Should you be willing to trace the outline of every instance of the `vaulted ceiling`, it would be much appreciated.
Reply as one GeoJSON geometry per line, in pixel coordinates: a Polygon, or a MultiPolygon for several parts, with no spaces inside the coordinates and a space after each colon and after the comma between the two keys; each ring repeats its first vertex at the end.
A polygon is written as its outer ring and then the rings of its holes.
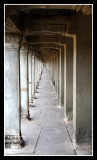
{"type": "Polygon", "coordinates": [[[20,32],[23,36],[26,41],[33,47],[33,49],[41,59],[42,61],[46,61],[50,56],[56,52],[58,52],[58,50],[60,47],[60,45],[59,44],[65,41],[65,38],[61,35],[65,35],[66,32],[72,31],[71,22],[72,15],[76,14],[77,13],[82,13],[86,15],[91,15],[92,13],[92,6],[90,5],[5,5],[5,32],[20,32]]]}

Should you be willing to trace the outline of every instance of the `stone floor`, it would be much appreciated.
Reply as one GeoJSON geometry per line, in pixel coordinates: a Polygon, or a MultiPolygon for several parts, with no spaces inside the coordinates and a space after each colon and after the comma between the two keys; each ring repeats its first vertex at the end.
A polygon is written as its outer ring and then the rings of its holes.
{"type": "Polygon", "coordinates": [[[63,108],[60,109],[58,105],[57,95],[50,79],[48,71],[44,68],[41,80],[40,80],[36,95],[36,99],[33,100],[33,107],[30,107],[30,120],[22,120],[21,123],[21,129],[22,135],[24,142],[24,146],[20,149],[5,149],[5,156],[11,155],[22,156],[26,155],[35,156],[44,155],[48,156],[53,155],[59,156],[58,155],[66,156],[64,155],[91,155],[91,149],[88,148],[80,149],[75,150],[72,141],[72,122],[67,122],[69,123],[65,124],[64,119],[64,112],[63,108]]]}

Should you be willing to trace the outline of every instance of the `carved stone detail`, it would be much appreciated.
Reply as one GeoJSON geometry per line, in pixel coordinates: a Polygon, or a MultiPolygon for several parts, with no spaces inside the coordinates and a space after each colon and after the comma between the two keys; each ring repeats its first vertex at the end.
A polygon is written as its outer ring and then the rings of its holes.
{"type": "Polygon", "coordinates": [[[13,135],[5,135],[5,147],[8,148],[6,147],[12,148],[14,145],[14,148],[21,148],[22,144],[23,144],[23,140],[21,136],[13,135]]]}

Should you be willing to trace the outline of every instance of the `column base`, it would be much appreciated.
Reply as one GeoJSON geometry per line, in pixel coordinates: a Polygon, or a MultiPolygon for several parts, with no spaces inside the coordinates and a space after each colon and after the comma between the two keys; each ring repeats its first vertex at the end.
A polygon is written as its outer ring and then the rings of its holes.
{"type": "Polygon", "coordinates": [[[34,95],[33,94],[32,99],[36,99],[36,96],[34,95]]]}
{"type": "Polygon", "coordinates": [[[58,104],[58,108],[61,109],[61,103],[59,97],[57,101],[58,104]]]}
{"type": "Polygon", "coordinates": [[[29,103],[30,108],[31,107],[34,107],[33,103],[29,103]]]}
{"type": "Polygon", "coordinates": [[[69,111],[65,116],[64,120],[66,124],[67,122],[68,124],[68,122],[73,120],[73,111],[69,111]]]}
{"type": "Polygon", "coordinates": [[[33,101],[30,101],[29,104],[29,106],[32,106],[33,104],[32,105],[33,101]]]}
{"type": "Polygon", "coordinates": [[[35,92],[36,94],[37,90],[36,88],[34,92],[35,92]]]}
{"type": "Polygon", "coordinates": [[[16,134],[16,136],[12,135],[6,135],[5,138],[5,148],[18,149],[20,149],[21,148],[23,144],[23,140],[21,136],[17,136],[16,134]]]}
{"type": "Polygon", "coordinates": [[[58,105],[59,109],[63,109],[64,107],[64,105],[62,104],[60,104],[58,105]]]}
{"type": "Polygon", "coordinates": [[[24,119],[30,119],[30,114],[28,113],[21,113],[21,118],[24,119]]]}
{"type": "Polygon", "coordinates": [[[61,105],[59,104],[58,103],[58,108],[61,109],[62,109],[61,105]]]}
{"type": "Polygon", "coordinates": [[[64,117],[64,122],[67,123],[68,123],[69,120],[67,116],[65,119],[64,117]]]}
{"type": "Polygon", "coordinates": [[[79,128],[79,131],[76,139],[76,141],[74,136],[73,140],[73,144],[75,149],[81,148],[82,146],[82,148],[85,147],[87,148],[87,146],[90,147],[88,146],[92,147],[92,128],[88,127],[84,128],[79,128]]]}
{"type": "MultiPolygon", "coordinates": [[[[38,85],[37,83],[36,90],[37,90],[38,89],[38,85]]],[[[36,92],[37,92],[38,91],[36,91],[36,92]]]]}

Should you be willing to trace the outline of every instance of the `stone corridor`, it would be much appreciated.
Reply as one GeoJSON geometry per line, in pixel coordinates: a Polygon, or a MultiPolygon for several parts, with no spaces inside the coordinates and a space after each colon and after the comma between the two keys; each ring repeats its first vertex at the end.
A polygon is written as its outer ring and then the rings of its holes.
{"type": "Polygon", "coordinates": [[[33,101],[33,106],[30,106],[30,120],[24,119],[21,120],[21,130],[24,146],[23,145],[21,149],[12,149],[6,148],[5,151],[5,155],[54,155],[71,155],[82,154],[86,154],[90,155],[91,153],[91,149],[87,148],[81,149],[76,149],[75,151],[72,141],[72,122],[69,121],[66,125],[64,119],[64,108],[59,109],[57,95],[55,91],[55,89],[50,78],[48,70],[44,67],[43,70],[42,76],[38,86],[37,93],[35,94],[36,98],[33,101]]]}
{"type": "Polygon", "coordinates": [[[54,156],[61,155],[65,156],[68,155],[72,156],[83,155],[88,155],[92,156],[93,152],[93,78],[93,12],[93,4],[76,5],[74,4],[67,5],[67,4],[26,4],[4,4],[4,78],[4,154],[6,156],[21,155],[56,155],[54,156]]]}

